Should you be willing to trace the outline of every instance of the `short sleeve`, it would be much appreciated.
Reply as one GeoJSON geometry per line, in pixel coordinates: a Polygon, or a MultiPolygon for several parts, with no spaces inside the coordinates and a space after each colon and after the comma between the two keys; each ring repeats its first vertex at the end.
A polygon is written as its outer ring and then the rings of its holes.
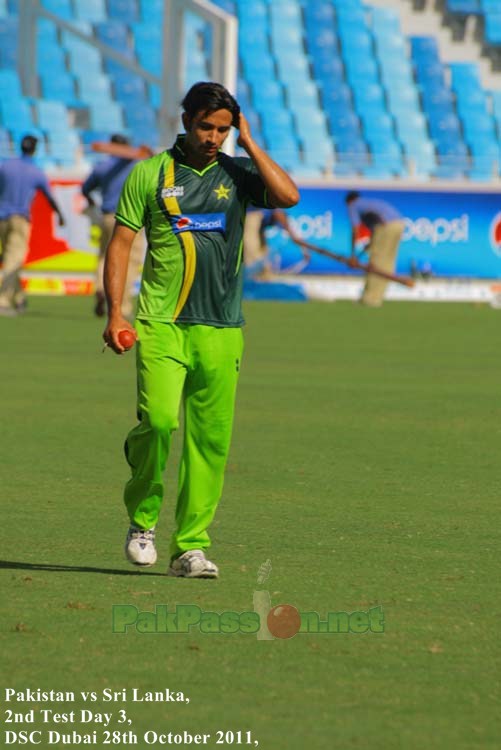
{"type": "Polygon", "coordinates": [[[235,160],[237,168],[238,181],[241,189],[244,195],[251,204],[260,208],[269,208],[270,204],[267,198],[267,191],[265,185],[254,164],[250,159],[244,158],[235,160]]]}
{"type": "Polygon", "coordinates": [[[48,195],[50,194],[50,187],[49,182],[44,172],[37,170],[35,176],[35,183],[34,185],[35,189],[39,190],[48,195]]]}
{"type": "Polygon", "coordinates": [[[91,192],[97,188],[99,184],[98,174],[95,168],[88,176],[82,185],[82,192],[84,195],[91,192]]]}
{"type": "Polygon", "coordinates": [[[348,207],[349,218],[353,227],[357,226],[361,223],[361,219],[360,214],[356,205],[353,200],[348,207]]]}
{"type": "Polygon", "coordinates": [[[146,187],[146,178],[143,161],[134,167],[129,174],[123,186],[115,215],[116,221],[138,232],[144,226],[145,220],[145,211],[147,198],[146,187]]]}

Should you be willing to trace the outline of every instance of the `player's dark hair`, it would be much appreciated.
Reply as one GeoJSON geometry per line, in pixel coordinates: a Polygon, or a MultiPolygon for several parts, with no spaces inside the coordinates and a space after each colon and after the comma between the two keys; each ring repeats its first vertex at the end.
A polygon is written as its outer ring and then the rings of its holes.
{"type": "Polygon", "coordinates": [[[348,204],[357,199],[360,197],[360,193],[356,191],[351,191],[349,192],[348,192],[345,198],[345,202],[348,204]]]}
{"type": "Polygon", "coordinates": [[[232,115],[232,126],[238,126],[239,120],[240,108],[235,98],[229,93],[225,87],[218,83],[212,82],[198,82],[192,86],[185,96],[181,104],[186,114],[191,120],[198,112],[209,113],[209,114],[221,109],[227,109],[232,115]]]}
{"type": "Polygon", "coordinates": [[[110,138],[110,142],[118,144],[127,145],[129,144],[129,139],[125,136],[121,134],[112,134],[110,138]]]}
{"type": "Polygon", "coordinates": [[[38,140],[35,136],[31,135],[27,135],[22,138],[21,143],[21,150],[22,154],[29,156],[33,155],[36,151],[38,140]]]}

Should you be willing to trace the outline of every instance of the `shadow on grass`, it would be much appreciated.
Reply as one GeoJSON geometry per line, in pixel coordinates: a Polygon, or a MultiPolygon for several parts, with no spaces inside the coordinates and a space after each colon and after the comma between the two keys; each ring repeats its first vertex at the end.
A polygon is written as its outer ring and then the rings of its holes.
{"type": "Polygon", "coordinates": [[[146,571],[142,569],[133,570],[100,568],[88,566],[79,566],[61,565],[38,563],[31,563],[15,561],[0,560],[0,569],[23,570],[36,570],[52,572],[95,573],[109,575],[136,576],[149,576],[168,577],[163,573],[146,571]]]}

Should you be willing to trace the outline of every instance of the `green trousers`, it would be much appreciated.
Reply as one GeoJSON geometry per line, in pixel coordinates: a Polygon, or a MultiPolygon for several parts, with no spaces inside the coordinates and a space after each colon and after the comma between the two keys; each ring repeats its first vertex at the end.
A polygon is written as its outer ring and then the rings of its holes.
{"type": "Polygon", "coordinates": [[[136,327],[139,339],[137,346],[138,408],[139,424],[126,436],[125,451],[132,475],[125,488],[124,499],[131,523],[141,528],[149,529],[157,524],[164,493],[163,476],[170,450],[172,435],[179,425],[179,408],[182,400],[184,408],[184,441],[179,471],[178,492],[175,516],[176,527],[172,539],[170,553],[174,557],[189,549],[205,549],[211,545],[207,530],[213,518],[222,493],[225,467],[231,439],[235,397],[243,346],[243,336],[240,328],[218,328],[202,325],[173,324],[137,320],[136,327]]]}

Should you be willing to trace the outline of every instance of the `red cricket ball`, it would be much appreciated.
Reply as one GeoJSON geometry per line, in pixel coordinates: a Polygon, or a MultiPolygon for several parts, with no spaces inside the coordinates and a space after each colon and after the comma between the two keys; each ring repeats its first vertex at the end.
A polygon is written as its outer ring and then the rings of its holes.
{"type": "Polygon", "coordinates": [[[273,607],[267,615],[267,626],[271,634],[277,638],[286,639],[290,638],[297,634],[301,626],[301,619],[299,611],[292,605],[283,604],[273,607]]]}
{"type": "Polygon", "coordinates": [[[118,336],[118,340],[121,345],[127,350],[131,349],[135,345],[136,341],[135,336],[133,332],[127,329],[124,329],[119,332],[118,336]]]}

